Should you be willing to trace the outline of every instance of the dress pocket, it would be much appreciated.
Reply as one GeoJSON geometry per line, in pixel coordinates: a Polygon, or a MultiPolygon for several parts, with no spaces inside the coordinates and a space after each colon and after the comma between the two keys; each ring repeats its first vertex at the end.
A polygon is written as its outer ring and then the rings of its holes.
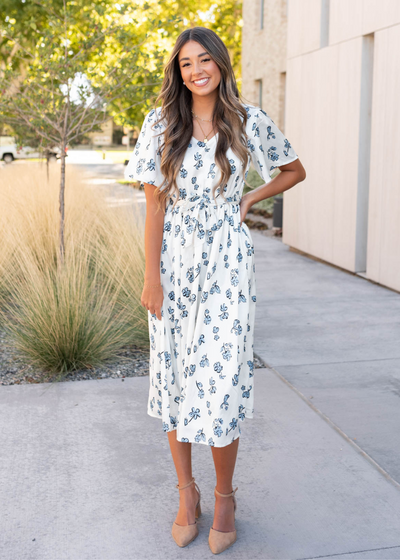
{"type": "Polygon", "coordinates": [[[241,227],[241,233],[243,233],[245,237],[248,241],[246,242],[246,246],[252,251],[250,252],[254,252],[254,244],[250,230],[246,223],[243,220],[241,227]],[[249,248],[248,243],[250,243],[250,247],[249,248]]]}
{"type": "Polygon", "coordinates": [[[241,225],[241,228],[250,239],[251,237],[250,230],[246,223],[243,221],[241,225]]]}

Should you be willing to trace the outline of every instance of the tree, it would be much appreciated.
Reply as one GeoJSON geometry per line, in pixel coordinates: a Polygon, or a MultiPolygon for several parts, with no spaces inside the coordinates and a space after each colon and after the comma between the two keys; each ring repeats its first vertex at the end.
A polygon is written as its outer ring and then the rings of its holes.
{"type": "MultiPolygon", "coordinates": [[[[154,56],[154,60],[161,56],[163,65],[165,63],[179,34],[188,27],[201,26],[209,28],[216,32],[224,42],[228,49],[237,80],[239,90],[241,86],[241,45],[242,23],[242,0],[147,0],[144,4],[142,15],[142,25],[147,26],[147,18],[160,21],[160,25],[147,29],[148,38],[144,47],[149,56],[154,56]]],[[[144,111],[151,108],[153,99],[157,96],[159,84],[148,90],[151,95],[141,106],[136,106],[128,109],[129,101],[125,98],[120,98],[113,114],[114,105],[110,105],[110,114],[114,115],[118,124],[128,125],[134,128],[141,125],[144,111]]]]}
{"type": "MultiPolygon", "coordinates": [[[[0,111],[3,121],[17,128],[23,125],[32,133],[49,145],[58,145],[61,151],[61,169],[59,202],[60,220],[60,261],[64,262],[65,248],[64,237],[65,208],[64,203],[65,181],[65,153],[67,144],[83,134],[100,129],[101,124],[110,118],[107,109],[111,104],[115,114],[120,98],[129,99],[129,104],[123,110],[142,104],[147,91],[159,77],[162,58],[155,48],[150,55],[143,47],[147,38],[146,30],[136,33],[140,40],[132,44],[129,26],[140,26],[140,22],[130,2],[109,5],[105,2],[91,3],[89,7],[67,0],[45,8],[46,24],[42,29],[35,29],[35,41],[28,42],[18,29],[3,28],[1,32],[3,54],[7,47],[10,53],[3,66],[0,77],[0,111]],[[140,73],[140,81],[136,84],[132,77],[140,73]]],[[[161,24],[156,20],[150,20],[147,29],[161,24]]],[[[38,1],[33,4],[42,6],[38,1]]]]}
{"type": "Polygon", "coordinates": [[[233,66],[240,86],[241,0],[137,0],[95,0],[78,2],[71,0],[48,0],[44,3],[37,0],[0,0],[0,118],[16,130],[23,127],[46,147],[56,145],[61,149],[60,205],[60,256],[63,263],[65,250],[64,231],[65,147],[80,136],[99,129],[104,121],[113,116],[118,123],[137,127],[143,118],[143,112],[149,108],[157,94],[162,81],[162,67],[178,35],[187,27],[206,26],[217,32],[228,48],[233,66]]]}
{"type": "MultiPolygon", "coordinates": [[[[140,0],[131,0],[118,3],[118,10],[114,0],[83,0],[82,2],[68,3],[68,10],[73,13],[80,33],[88,36],[93,31],[93,22],[104,26],[112,19],[120,16],[124,9],[134,9],[134,16],[125,28],[125,42],[117,50],[116,45],[117,37],[112,38],[113,47],[110,51],[106,42],[100,56],[93,50],[90,56],[96,61],[100,78],[100,69],[105,61],[118,60],[118,53],[124,50],[127,45],[141,44],[141,53],[146,56],[137,59],[137,63],[140,70],[132,76],[132,83],[139,85],[144,83],[145,71],[151,72],[154,85],[146,88],[147,95],[143,99],[143,104],[131,106],[130,99],[124,95],[108,104],[108,113],[120,124],[135,128],[140,127],[144,112],[152,106],[152,101],[157,96],[162,77],[161,70],[179,34],[186,28],[196,26],[205,26],[215,31],[225,43],[229,51],[239,88],[241,84],[241,54],[242,0],[140,0]]],[[[18,35],[21,46],[30,48],[37,43],[37,31],[51,28],[51,12],[43,9],[42,3],[31,0],[0,0],[0,22],[3,21],[3,39],[0,32],[0,67],[10,60],[10,53],[14,49],[14,57],[19,48],[10,49],[5,38],[7,34],[18,35]]],[[[45,4],[53,10],[60,9],[63,0],[47,0],[45,4]]],[[[92,73],[90,77],[92,81],[97,79],[96,73],[92,73]]]]}

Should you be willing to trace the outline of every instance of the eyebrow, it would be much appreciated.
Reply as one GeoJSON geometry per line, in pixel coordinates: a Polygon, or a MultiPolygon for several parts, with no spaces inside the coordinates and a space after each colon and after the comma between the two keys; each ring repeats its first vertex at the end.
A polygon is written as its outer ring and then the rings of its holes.
{"type": "MultiPolygon", "coordinates": [[[[197,56],[200,57],[204,55],[208,55],[208,52],[205,52],[201,53],[197,56]]],[[[180,62],[184,60],[190,60],[190,58],[188,57],[184,57],[186,58],[182,58],[178,61],[180,62]]]]}

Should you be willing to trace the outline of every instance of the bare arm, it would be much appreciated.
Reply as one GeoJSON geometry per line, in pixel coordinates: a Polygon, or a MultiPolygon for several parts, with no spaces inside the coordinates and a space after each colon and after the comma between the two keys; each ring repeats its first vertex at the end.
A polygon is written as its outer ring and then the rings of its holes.
{"type": "Polygon", "coordinates": [[[145,236],[145,258],[146,262],[145,273],[145,281],[154,284],[160,283],[160,261],[164,222],[164,212],[162,208],[157,213],[157,203],[154,197],[156,186],[145,183],[146,209],[145,236]]]}
{"type": "Polygon", "coordinates": [[[161,282],[160,273],[160,269],[161,249],[163,236],[164,218],[165,211],[162,206],[157,212],[157,203],[154,197],[156,186],[145,183],[144,187],[146,199],[145,245],[145,273],[144,277],[145,283],[141,298],[141,304],[149,310],[151,314],[155,313],[158,319],[161,320],[161,310],[163,299],[163,291],[162,287],[150,287],[161,282]]]}

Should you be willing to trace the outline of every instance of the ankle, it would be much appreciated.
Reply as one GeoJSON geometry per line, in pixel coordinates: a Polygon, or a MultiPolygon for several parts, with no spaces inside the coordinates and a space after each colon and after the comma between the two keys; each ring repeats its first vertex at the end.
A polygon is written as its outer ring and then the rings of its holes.
{"type": "Polygon", "coordinates": [[[220,485],[222,486],[215,486],[214,493],[216,497],[226,498],[234,495],[233,485],[224,485],[226,486],[220,485]]]}
{"type": "Polygon", "coordinates": [[[184,490],[187,488],[194,487],[195,482],[195,478],[192,476],[186,480],[181,482],[178,481],[178,484],[176,484],[176,488],[180,489],[179,490],[179,491],[184,490]]]}
{"type": "Polygon", "coordinates": [[[226,488],[222,488],[222,490],[219,486],[219,488],[215,487],[216,493],[218,497],[220,495],[216,492],[220,492],[218,493],[226,495],[228,494],[232,494],[233,490],[232,486],[231,489],[226,488]]]}

